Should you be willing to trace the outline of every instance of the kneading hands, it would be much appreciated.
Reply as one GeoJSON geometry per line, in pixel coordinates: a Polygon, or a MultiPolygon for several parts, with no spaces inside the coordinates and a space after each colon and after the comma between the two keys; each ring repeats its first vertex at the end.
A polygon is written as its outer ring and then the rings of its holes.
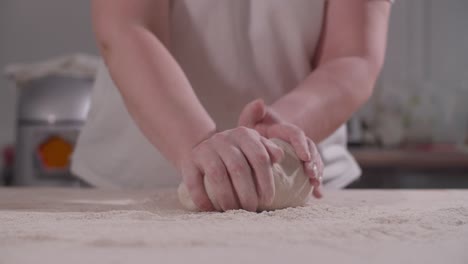
{"type": "Polygon", "coordinates": [[[279,138],[291,144],[300,160],[304,162],[304,170],[310,178],[310,182],[314,187],[313,195],[319,199],[322,195],[319,187],[323,168],[323,163],[315,145],[313,141],[306,137],[303,131],[297,127],[275,118],[274,113],[267,109],[262,100],[257,100],[247,105],[242,112],[239,119],[239,126],[233,129],[217,132],[194,147],[187,155],[183,157],[179,168],[190,195],[195,204],[202,210],[215,210],[205,190],[204,181],[208,181],[213,188],[215,197],[223,211],[235,209],[244,209],[250,211],[256,211],[259,204],[267,205],[272,202],[275,194],[275,188],[272,169],[272,164],[280,161],[283,156],[283,150],[268,139],[273,138],[279,138]]]}

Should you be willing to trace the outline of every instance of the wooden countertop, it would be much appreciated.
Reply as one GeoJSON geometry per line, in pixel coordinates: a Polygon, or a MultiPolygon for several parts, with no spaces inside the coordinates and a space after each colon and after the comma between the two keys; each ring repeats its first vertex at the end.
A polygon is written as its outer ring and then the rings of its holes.
{"type": "Polygon", "coordinates": [[[395,191],[353,190],[326,192],[324,199],[311,201],[308,206],[260,213],[251,213],[240,210],[223,213],[193,213],[182,210],[177,200],[175,189],[161,190],[131,191],[84,189],[66,189],[0,188],[0,263],[132,263],[292,263],[310,262],[323,263],[435,263],[468,264],[468,190],[395,191]]]}

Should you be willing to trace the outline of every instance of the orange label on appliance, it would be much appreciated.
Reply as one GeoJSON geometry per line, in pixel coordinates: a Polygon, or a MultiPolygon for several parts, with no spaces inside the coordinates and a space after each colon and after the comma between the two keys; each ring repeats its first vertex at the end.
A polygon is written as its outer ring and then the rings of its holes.
{"type": "Polygon", "coordinates": [[[42,166],[48,169],[66,169],[69,165],[70,157],[73,151],[73,147],[72,144],[58,136],[52,136],[40,145],[38,149],[38,153],[41,160],[42,166]]]}

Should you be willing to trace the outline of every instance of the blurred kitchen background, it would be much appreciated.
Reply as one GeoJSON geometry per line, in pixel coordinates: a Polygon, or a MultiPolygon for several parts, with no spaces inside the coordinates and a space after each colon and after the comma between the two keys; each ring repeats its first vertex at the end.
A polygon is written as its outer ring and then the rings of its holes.
{"type": "MultiPolygon", "coordinates": [[[[468,188],[468,15],[468,0],[397,0],[393,8],[385,67],[370,102],[349,121],[349,144],[351,150],[363,169],[363,175],[360,180],[352,184],[349,188],[468,188]]],[[[0,77],[0,148],[2,156],[0,167],[2,184],[83,186],[68,173],[69,157],[80,128],[85,120],[92,80],[94,58],[98,53],[92,36],[88,1],[32,0],[0,0],[0,68],[5,74],[0,77]],[[70,70],[55,76],[42,76],[36,65],[24,67],[25,64],[51,60],[49,67],[63,66],[70,70]],[[55,58],[71,54],[89,54],[67,57],[55,58]]]]}

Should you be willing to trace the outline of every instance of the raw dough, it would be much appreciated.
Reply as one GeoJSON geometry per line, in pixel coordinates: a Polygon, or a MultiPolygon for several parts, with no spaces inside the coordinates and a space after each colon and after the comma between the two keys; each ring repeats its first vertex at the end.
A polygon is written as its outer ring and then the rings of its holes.
{"type": "MultiPolygon", "coordinates": [[[[276,144],[284,150],[284,157],[280,164],[272,164],[273,170],[273,174],[275,185],[275,196],[271,205],[259,204],[258,211],[282,209],[284,208],[301,206],[305,205],[311,195],[312,190],[312,186],[307,175],[305,175],[302,164],[296,155],[291,145],[279,139],[270,139],[276,144]]],[[[183,183],[179,185],[178,192],[179,199],[183,206],[189,210],[196,211],[198,210],[197,206],[193,203],[185,185],[183,183]]],[[[205,180],[205,186],[208,196],[217,210],[221,210],[216,200],[213,195],[212,188],[205,180]]]]}

